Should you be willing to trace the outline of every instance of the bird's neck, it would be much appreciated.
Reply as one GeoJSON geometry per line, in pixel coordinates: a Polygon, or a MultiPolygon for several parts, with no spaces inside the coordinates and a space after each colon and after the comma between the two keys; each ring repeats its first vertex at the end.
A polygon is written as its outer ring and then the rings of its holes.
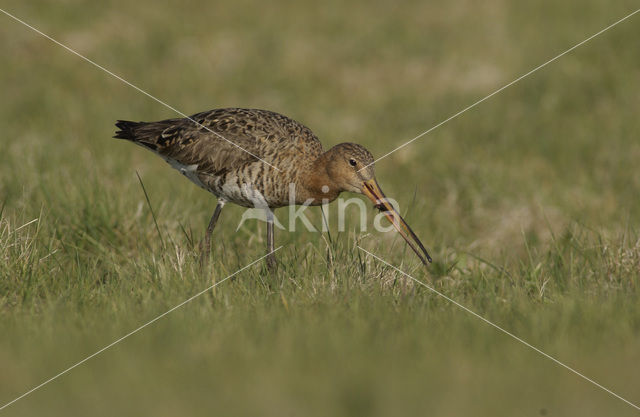
{"type": "Polygon", "coordinates": [[[329,175],[327,168],[332,158],[332,151],[331,149],[319,156],[309,167],[307,171],[302,185],[303,191],[299,205],[310,199],[314,200],[310,205],[318,205],[330,202],[336,199],[342,190],[335,183],[329,175]]]}

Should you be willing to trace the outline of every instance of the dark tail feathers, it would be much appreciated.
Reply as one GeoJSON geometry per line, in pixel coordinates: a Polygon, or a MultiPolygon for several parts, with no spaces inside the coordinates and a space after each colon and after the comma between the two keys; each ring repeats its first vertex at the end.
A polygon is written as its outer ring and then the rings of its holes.
{"type": "Polygon", "coordinates": [[[137,139],[136,130],[139,126],[147,124],[144,122],[137,122],[122,120],[118,120],[115,125],[119,130],[115,132],[114,138],[123,139],[134,141],[137,139]]]}

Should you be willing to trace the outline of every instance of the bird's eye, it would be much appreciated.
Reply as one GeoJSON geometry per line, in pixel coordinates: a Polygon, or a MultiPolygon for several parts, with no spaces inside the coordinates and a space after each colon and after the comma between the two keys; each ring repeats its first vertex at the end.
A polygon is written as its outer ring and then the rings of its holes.
{"type": "Polygon", "coordinates": [[[357,164],[356,160],[352,158],[349,161],[350,165],[355,167],[357,164]]]}

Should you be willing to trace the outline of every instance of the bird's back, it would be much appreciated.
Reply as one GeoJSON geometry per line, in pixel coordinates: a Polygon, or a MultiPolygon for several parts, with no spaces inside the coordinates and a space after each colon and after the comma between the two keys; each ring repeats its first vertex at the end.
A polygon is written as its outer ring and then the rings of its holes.
{"type": "Polygon", "coordinates": [[[296,181],[301,171],[307,168],[322,152],[322,146],[311,130],[297,121],[280,114],[266,110],[233,108],[225,108],[198,113],[188,118],[170,119],[154,122],[117,121],[116,125],[120,130],[116,132],[115,138],[127,139],[156,153],[195,183],[220,197],[244,206],[255,206],[254,202],[246,191],[247,185],[260,193],[271,207],[286,205],[288,197],[288,184],[296,181]]]}

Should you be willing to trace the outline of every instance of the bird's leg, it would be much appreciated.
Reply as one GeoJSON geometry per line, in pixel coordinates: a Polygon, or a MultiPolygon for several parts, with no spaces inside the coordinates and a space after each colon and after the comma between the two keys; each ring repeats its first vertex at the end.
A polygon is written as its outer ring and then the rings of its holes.
{"type": "Polygon", "coordinates": [[[205,265],[208,261],[210,255],[211,245],[211,236],[225,202],[224,200],[218,200],[216,207],[208,225],[203,242],[201,244],[201,252],[202,250],[201,259],[201,264],[205,265]]]}
{"type": "Polygon", "coordinates": [[[266,209],[267,223],[267,255],[266,260],[268,269],[274,273],[277,268],[277,264],[276,259],[274,253],[274,217],[273,212],[268,208],[266,209]]]}

